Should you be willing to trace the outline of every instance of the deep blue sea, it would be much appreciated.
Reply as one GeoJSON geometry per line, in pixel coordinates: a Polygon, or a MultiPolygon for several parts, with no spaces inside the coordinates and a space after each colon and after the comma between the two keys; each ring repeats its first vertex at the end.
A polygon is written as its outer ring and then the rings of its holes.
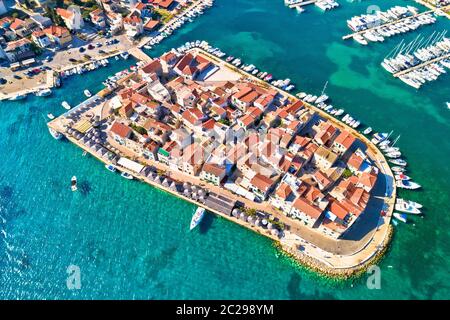
{"type": "MultiPolygon", "coordinates": [[[[311,5],[303,15],[286,8],[281,0],[216,0],[216,4],[193,23],[184,27],[148,54],[154,56],[188,41],[203,39],[225,51],[281,78],[291,78],[300,90],[318,94],[328,79],[327,92],[333,103],[380,131],[395,130],[395,135],[402,134],[398,144],[410,165],[409,174],[424,187],[421,192],[400,192],[400,196],[421,202],[425,208],[424,218],[413,217],[408,225],[397,225],[391,248],[381,264],[381,290],[368,290],[365,277],[337,284],[296,266],[289,258],[278,257],[271,241],[223,219],[209,214],[199,228],[189,233],[189,222],[196,207],[142,183],[126,180],[105,170],[103,165],[68,142],[55,140],[48,134],[45,115],[50,112],[56,115],[63,113],[62,100],[74,105],[84,100],[83,90],[87,88],[93,92],[101,89],[104,78],[132,64],[133,60],[112,62],[109,67],[69,79],[48,98],[29,97],[21,102],[0,102],[0,299],[355,299],[450,299],[449,273],[450,261],[450,202],[448,182],[450,145],[449,138],[450,111],[444,104],[450,100],[450,76],[446,75],[416,91],[391,76],[379,66],[383,58],[403,37],[399,35],[384,42],[363,47],[350,40],[344,41],[340,38],[349,32],[345,21],[353,15],[365,13],[372,3],[368,1],[352,2],[340,1],[340,8],[324,13],[311,5]],[[80,267],[81,285],[80,290],[69,290],[66,284],[67,269],[71,264],[80,267]],[[70,192],[70,177],[78,176],[79,192],[70,192]]],[[[450,21],[440,18],[436,25],[402,36],[411,41],[421,32],[426,35],[435,30],[450,29],[450,21]]],[[[395,4],[417,4],[406,0],[380,0],[374,3],[384,10],[395,4]]]]}

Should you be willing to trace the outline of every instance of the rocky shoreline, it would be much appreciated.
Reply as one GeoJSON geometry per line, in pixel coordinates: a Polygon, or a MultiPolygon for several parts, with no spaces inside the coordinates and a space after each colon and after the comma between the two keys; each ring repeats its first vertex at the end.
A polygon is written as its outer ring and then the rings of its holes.
{"type": "Polygon", "coordinates": [[[297,250],[295,250],[291,247],[285,246],[278,242],[273,245],[284,255],[293,260],[293,262],[302,268],[320,275],[326,278],[334,280],[343,281],[359,277],[366,273],[369,267],[376,264],[381,261],[388,249],[393,236],[393,227],[389,226],[387,235],[381,245],[382,248],[371,257],[357,266],[350,268],[345,268],[339,269],[331,267],[320,261],[308,255],[304,254],[297,250]]]}

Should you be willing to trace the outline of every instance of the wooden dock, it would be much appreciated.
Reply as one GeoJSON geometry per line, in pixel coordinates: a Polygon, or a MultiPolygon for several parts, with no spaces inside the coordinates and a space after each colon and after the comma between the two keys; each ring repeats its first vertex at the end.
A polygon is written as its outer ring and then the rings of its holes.
{"type": "MultiPolygon", "coordinates": [[[[360,31],[349,34],[342,37],[343,40],[346,40],[352,38],[356,35],[359,35],[365,33],[365,32],[370,31],[376,30],[383,27],[398,23],[407,19],[420,16],[423,15],[432,13],[437,9],[431,9],[433,10],[428,10],[424,12],[418,13],[414,15],[396,20],[391,22],[389,22],[379,25],[360,31]]],[[[450,6],[447,7],[450,8],[450,6]]]]}
{"type": "Polygon", "coordinates": [[[403,70],[392,75],[396,78],[415,70],[419,69],[433,63],[438,62],[444,59],[449,58],[450,58],[450,53],[447,53],[447,54],[428,61],[422,63],[413,67],[403,70]]]}

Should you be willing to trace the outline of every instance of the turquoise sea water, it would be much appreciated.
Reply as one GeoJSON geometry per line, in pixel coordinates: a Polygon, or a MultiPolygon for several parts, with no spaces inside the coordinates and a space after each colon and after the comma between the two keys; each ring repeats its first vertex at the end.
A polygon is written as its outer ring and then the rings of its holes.
{"type": "MultiPolygon", "coordinates": [[[[401,40],[399,36],[384,43],[362,47],[355,43],[341,40],[341,36],[349,32],[345,20],[356,14],[364,13],[372,3],[366,1],[349,3],[341,1],[341,7],[325,14],[311,6],[301,15],[284,7],[282,0],[217,0],[215,6],[191,24],[186,26],[149,54],[156,55],[190,40],[204,39],[223,50],[281,78],[291,77],[301,91],[320,93],[325,82],[329,78],[327,92],[338,106],[377,129],[403,135],[398,143],[410,165],[410,173],[424,188],[419,192],[400,192],[400,196],[424,203],[425,218],[413,217],[408,225],[397,225],[391,249],[380,265],[382,271],[381,290],[367,290],[365,276],[353,282],[334,284],[294,265],[288,258],[277,258],[270,241],[223,219],[209,215],[199,229],[189,233],[188,227],[194,206],[138,182],[126,180],[105,170],[101,164],[68,142],[54,140],[47,132],[45,113],[63,113],[61,102],[65,100],[74,105],[84,99],[82,91],[86,88],[97,91],[105,77],[126,67],[133,61],[120,61],[107,68],[70,79],[49,98],[30,97],[20,102],[0,102],[0,254],[0,299],[116,298],[121,299],[221,299],[225,298],[274,299],[379,299],[384,298],[415,299],[450,298],[449,273],[450,257],[448,165],[450,112],[444,104],[450,100],[450,77],[446,75],[417,91],[392,78],[379,65],[384,56],[401,40]],[[81,290],[67,290],[66,282],[68,265],[78,265],[81,271],[81,290]],[[79,192],[73,194],[69,188],[71,175],[77,175],[80,184],[79,192]]],[[[450,22],[441,18],[434,26],[420,29],[425,34],[449,28],[450,22]]],[[[375,3],[383,10],[394,4],[413,4],[405,0],[382,0],[375,3]]],[[[412,40],[418,32],[404,36],[412,40]]]]}

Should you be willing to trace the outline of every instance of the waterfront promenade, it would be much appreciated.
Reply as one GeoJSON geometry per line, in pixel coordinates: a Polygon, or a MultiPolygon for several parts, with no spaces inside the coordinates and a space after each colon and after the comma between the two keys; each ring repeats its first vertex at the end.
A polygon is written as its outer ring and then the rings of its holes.
{"type": "MultiPolygon", "coordinates": [[[[358,132],[311,105],[305,104],[324,118],[331,120],[338,128],[345,129],[351,132],[365,143],[368,147],[368,155],[375,160],[383,175],[392,178],[387,180],[386,187],[392,189],[389,196],[381,199],[388,206],[385,210],[388,214],[379,217],[376,227],[359,240],[351,239],[334,240],[306,226],[299,221],[288,218],[276,210],[267,203],[256,203],[232,193],[225,189],[208,184],[207,188],[215,193],[242,203],[247,207],[266,212],[272,215],[287,226],[284,236],[279,240],[266,232],[257,228],[246,222],[239,220],[239,224],[250,228],[279,242],[285,251],[295,255],[298,260],[305,264],[305,256],[308,261],[314,261],[313,265],[326,269],[329,273],[346,274],[351,273],[362,268],[374,257],[385,249],[391,232],[390,222],[396,195],[395,185],[388,185],[389,180],[393,182],[392,173],[381,152],[366,138],[358,132]]],[[[167,173],[170,178],[181,182],[185,182],[204,187],[205,183],[198,178],[181,172],[172,170],[167,166],[158,162],[137,157],[113,141],[108,140],[109,144],[119,151],[121,155],[157,168],[162,171],[167,173]]],[[[219,63],[221,68],[227,68],[232,71],[236,71],[236,68],[222,60],[215,57],[200,49],[191,50],[219,63]]],[[[61,133],[65,132],[64,116],[50,122],[48,126],[61,133]]],[[[68,135],[68,139],[92,154],[102,161],[106,163],[105,159],[99,157],[88,147],[68,135]]],[[[102,103],[92,110],[96,115],[104,116],[110,114],[103,109],[106,105],[102,103]]],[[[259,79],[241,71],[239,72],[252,82],[264,83],[259,79]]],[[[297,98],[277,88],[271,87],[283,95],[287,95],[291,100],[297,100],[297,98]]],[[[129,172],[141,180],[146,181],[134,173],[129,172]]],[[[226,217],[233,221],[238,220],[231,217],[226,217]]],[[[149,183],[157,187],[162,187],[150,182],[149,183]]]]}

